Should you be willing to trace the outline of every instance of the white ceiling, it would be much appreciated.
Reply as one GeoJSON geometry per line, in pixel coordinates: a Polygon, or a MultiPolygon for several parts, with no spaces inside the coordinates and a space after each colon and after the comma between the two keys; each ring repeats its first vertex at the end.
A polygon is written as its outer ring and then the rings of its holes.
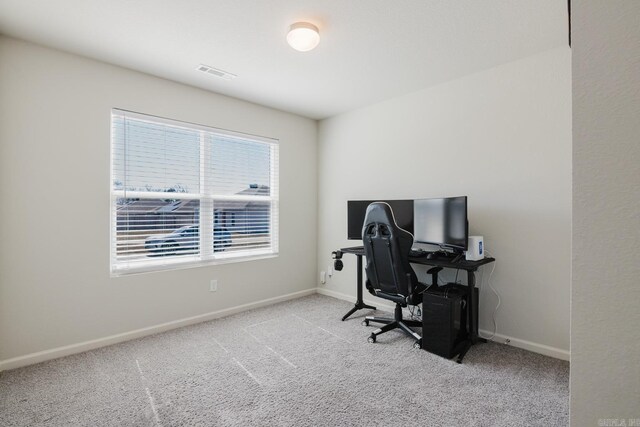
{"type": "Polygon", "coordinates": [[[0,0],[0,33],[49,46],[253,102],[317,119],[321,119],[567,44],[567,3],[562,0],[430,0],[78,0],[0,0]],[[302,19],[320,27],[321,43],[314,51],[300,53],[290,48],[285,41],[288,25],[302,19]],[[233,81],[222,80],[194,70],[201,63],[238,75],[233,81]]]}

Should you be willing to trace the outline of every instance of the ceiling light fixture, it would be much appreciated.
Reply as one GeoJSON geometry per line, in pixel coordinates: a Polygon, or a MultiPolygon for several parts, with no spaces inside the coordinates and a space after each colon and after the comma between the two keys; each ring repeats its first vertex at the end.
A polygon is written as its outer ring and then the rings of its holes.
{"type": "Polygon", "coordinates": [[[287,35],[287,42],[292,48],[298,51],[304,52],[312,50],[318,45],[320,38],[318,28],[313,24],[306,22],[297,22],[292,24],[287,35]]]}

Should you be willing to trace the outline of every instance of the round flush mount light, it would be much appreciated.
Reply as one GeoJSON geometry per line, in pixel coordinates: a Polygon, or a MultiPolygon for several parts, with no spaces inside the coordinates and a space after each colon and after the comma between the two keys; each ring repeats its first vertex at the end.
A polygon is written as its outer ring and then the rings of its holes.
{"type": "Polygon", "coordinates": [[[288,44],[295,50],[303,52],[309,51],[315,48],[318,44],[320,39],[318,28],[313,24],[306,22],[298,22],[291,25],[287,37],[288,44]]]}

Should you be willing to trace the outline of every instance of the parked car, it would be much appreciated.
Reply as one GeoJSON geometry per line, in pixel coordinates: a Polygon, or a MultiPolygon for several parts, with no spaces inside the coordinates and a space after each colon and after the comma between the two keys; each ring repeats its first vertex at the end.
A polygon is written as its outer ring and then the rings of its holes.
{"type": "MultiPolygon", "coordinates": [[[[187,225],[179,228],[167,234],[149,236],[145,241],[145,249],[150,252],[149,256],[170,255],[183,255],[197,253],[199,245],[199,225],[187,225]]],[[[214,252],[219,252],[223,251],[231,245],[231,235],[227,229],[218,225],[214,225],[214,252]]]]}

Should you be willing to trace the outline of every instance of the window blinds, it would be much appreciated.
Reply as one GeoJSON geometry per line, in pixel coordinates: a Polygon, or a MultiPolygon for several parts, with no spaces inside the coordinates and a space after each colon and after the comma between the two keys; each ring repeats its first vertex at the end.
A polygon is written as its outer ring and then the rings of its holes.
{"type": "Polygon", "coordinates": [[[204,263],[276,254],[278,250],[278,144],[275,140],[247,135],[115,109],[112,113],[111,246],[111,269],[113,273],[160,269],[192,263],[204,263]]]}

